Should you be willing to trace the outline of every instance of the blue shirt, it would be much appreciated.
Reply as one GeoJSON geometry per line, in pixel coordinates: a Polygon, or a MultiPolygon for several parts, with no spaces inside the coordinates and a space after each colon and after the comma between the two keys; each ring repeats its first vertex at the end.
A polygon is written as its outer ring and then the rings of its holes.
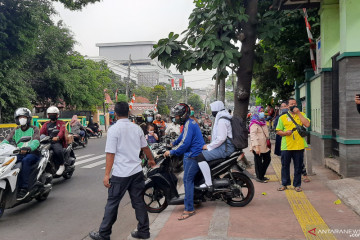
{"type": "Polygon", "coordinates": [[[199,155],[202,151],[202,148],[205,144],[199,125],[193,120],[189,118],[185,123],[183,131],[178,138],[173,144],[175,147],[170,151],[170,155],[175,155],[179,156],[183,154],[187,157],[195,157],[199,155]]]}

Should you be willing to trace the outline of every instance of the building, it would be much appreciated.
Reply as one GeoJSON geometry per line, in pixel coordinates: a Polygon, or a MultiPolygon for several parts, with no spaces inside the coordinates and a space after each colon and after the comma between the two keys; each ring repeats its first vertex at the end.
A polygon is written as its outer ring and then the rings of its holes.
{"type": "Polygon", "coordinates": [[[309,140],[311,146],[310,157],[314,163],[326,165],[345,177],[351,177],[360,176],[360,117],[354,101],[355,95],[360,93],[360,46],[358,42],[360,35],[360,20],[359,16],[360,8],[360,1],[356,0],[273,0],[273,9],[279,10],[286,9],[295,9],[319,7],[321,34],[318,44],[320,55],[320,69],[315,75],[312,70],[305,72],[305,83],[295,88],[295,95],[299,105],[301,104],[308,117],[312,119],[309,140]]]}
{"type": "MultiPolygon", "coordinates": [[[[170,83],[170,79],[174,77],[170,70],[166,69],[160,65],[157,59],[152,59],[148,56],[153,49],[153,45],[157,43],[153,41],[143,41],[139,42],[129,42],[107,43],[99,43],[95,45],[99,48],[99,57],[107,59],[127,69],[130,62],[130,69],[136,76],[135,78],[131,77],[131,79],[136,81],[138,85],[152,87],[161,83],[170,83]]],[[[112,66],[109,66],[111,70],[112,70],[112,66]]]]}

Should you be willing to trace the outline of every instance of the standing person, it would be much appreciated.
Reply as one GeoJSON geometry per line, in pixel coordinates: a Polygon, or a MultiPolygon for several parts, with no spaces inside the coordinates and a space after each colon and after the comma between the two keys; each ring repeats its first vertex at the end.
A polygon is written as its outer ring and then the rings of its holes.
{"type": "Polygon", "coordinates": [[[295,99],[291,98],[288,101],[289,110],[288,114],[282,115],[279,119],[276,129],[278,135],[282,136],[281,149],[281,159],[282,165],[281,174],[282,186],[278,187],[278,191],[283,191],[287,189],[287,186],[291,184],[290,175],[290,168],[291,158],[294,162],[294,175],[293,186],[295,187],[295,191],[300,192],[302,191],[301,184],[301,178],[303,162],[304,150],[307,145],[306,140],[299,135],[298,131],[293,131],[296,126],[288,115],[289,113],[297,124],[302,126],[309,127],[310,125],[310,120],[306,116],[306,114],[300,111],[297,107],[297,103],[295,99]]]}
{"type": "Polygon", "coordinates": [[[44,135],[53,137],[52,138],[51,149],[53,150],[54,156],[56,161],[59,166],[58,171],[57,169],[56,175],[61,176],[63,173],[65,169],[64,162],[65,161],[63,149],[67,147],[65,136],[66,130],[65,126],[65,122],[58,120],[59,114],[60,113],[59,109],[55,106],[50,106],[47,110],[47,114],[50,121],[46,122],[42,127],[40,131],[40,135],[44,135]],[[58,136],[52,136],[52,131],[56,129],[60,131],[57,135],[58,136]]]}
{"type": "Polygon", "coordinates": [[[266,125],[265,116],[263,107],[259,106],[252,109],[252,118],[249,125],[250,131],[250,151],[252,151],[254,155],[255,170],[257,179],[256,180],[260,182],[267,183],[269,179],[265,177],[266,172],[271,160],[271,154],[270,156],[271,151],[270,146],[267,145],[267,139],[269,139],[269,133],[268,129],[266,125]]]}
{"type": "Polygon", "coordinates": [[[17,162],[22,162],[22,166],[21,170],[19,174],[18,190],[17,195],[17,200],[23,200],[28,196],[29,192],[29,187],[30,176],[33,165],[37,163],[40,159],[40,152],[37,150],[40,144],[40,138],[39,129],[35,126],[31,126],[31,121],[32,117],[30,109],[24,108],[19,108],[14,112],[14,117],[15,121],[18,126],[12,130],[8,136],[3,141],[1,144],[8,144],[12,141],[16,141],[15,142],[20,149],[20,152],[17,156],[17,162]],[[22,136],[31,136],[31,141],[18,143],[22,136]]]}
{"type": "MultiPolygon", "coordinates": [[[[288,111],[288,105],[287,101],[283,101],[280,106],[279,115],[275,118],[274,123],[274,127],[276,127],[280,116],[287,113],[288,111]]],[[[274,152],[275,155],[280,156],[281,156],[281,141],[282,137],[281,136],[277,134],[276,137],[274,152]]]]}
{"type": "Polygon", "coordinates": [[[194,203],[194,179],[196,174],[199,170],[199,166],[194,158],[198,156],[201,152],[204,145],[204,142],[199,125],[195,121],[190,118],[190,107],[184,103],[180,103],[171,109],[171,116],[175,118],[176,123],[183,125],[184,127],[183,131],[176,141],[171,144],[175,147],[170,151],[166,151],[164,154],[165,157],[171,156],[173,155],[180,156],[184,154],[183,165],[184,163],[184,174],[183,179],[185,191],[185,197],[184,202],[185,208],[182,214],[177,220],[184,220],[194,215],[195,214],[194,203]]]}
{"type": "Polygon", "coordinates": [[[117,102],[115,106],[115,112],[118,120],[108,131],[105,150],[106,154],[106,164],[105,175],[103,181],[104,186],[109,189],[107,202],[103,219],[98,232],[90,232],[89,235],[92,239],[99,240],[109,240],[112,230],[112,226],[115,222],[117,218],[119,204],[127,190],[130,196],[132,205],[135,210],[135,214],[138,221],[137,231],[132,232],[131,236],[135,238],[146,239],[150,238],[149,221],[147,211],[142,196],[142,192],[145,186],[144,177],[139,156],[140,150],[143,150],[149,160],[148,162],[150,166],[154,166],[155,163],[150,150],[145,139],[144,133],[139,126],[130,122],[128,118],[129,110],[128,102],[117,102]],[[111,179],[110,174],[113,167],[111,179]]]}

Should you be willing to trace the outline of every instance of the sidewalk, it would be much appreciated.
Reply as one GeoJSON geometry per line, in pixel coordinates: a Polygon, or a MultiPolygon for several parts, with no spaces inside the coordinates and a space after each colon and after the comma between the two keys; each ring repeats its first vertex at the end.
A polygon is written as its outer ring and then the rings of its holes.
{"type": "MultiPolygon", "coordinates": [[[[196,240],[207,239],[308,239],[360,239],[360,191],[360,178],[350,179],[341,179],[334,172],[321,166],[313,166],[316,175],[310,177],[312,182],[302,184],[303,192],[298,193],[291,189],[281,192],[277,191],[279,184],[281,166],[279,157],[272,155],[272,162],[266,174],[270,179],[269,183],[260,183],[253,181],[255,188],[255,196],[251,203],[241,208],[232,207],[221,201],[213,201],[205,202],[196,208],[197,214],[186,220],[182,221],[177,220],[183,210],[183,206],[170,206],[159,214],[151,214],[150,219],[154,219],[151,223],[151,239],[162,240],[173,240],[192,239],[196,240]],[[336,204],[338,199],[342,200],[340,204],[336,204]]],[[[253,156],[247,149],[245,152],[248,160],[253,163],[253,156]]],[[[254,175],[254,166],[248,170],[254,175]]],[[[179,192],[183,192],[182,185],[179,192]]]]}

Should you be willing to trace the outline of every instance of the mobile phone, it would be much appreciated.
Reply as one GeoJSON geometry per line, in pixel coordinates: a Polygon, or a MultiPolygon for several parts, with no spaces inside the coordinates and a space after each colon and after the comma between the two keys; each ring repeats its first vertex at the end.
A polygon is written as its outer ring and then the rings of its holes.
{"type": "Polygon", "coordinates": [[[356,94],[357,97],[360,97],[360,94],[356,94]]]}

